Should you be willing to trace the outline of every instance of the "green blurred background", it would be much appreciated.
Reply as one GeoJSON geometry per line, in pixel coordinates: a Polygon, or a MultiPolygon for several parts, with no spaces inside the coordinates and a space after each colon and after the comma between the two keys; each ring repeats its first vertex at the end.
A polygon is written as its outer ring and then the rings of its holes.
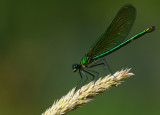
{"type": "Polygon", "coordinates": [[[156,30],[153,32],[144,36],[121,49],[106,57],[111,67],[113,72],[120,70],[123,68],[132,68],[131,72],[132,72],[136,75],[128,79],[120,86],[111,88],[110,90],[96,97],[93,102],[71,112],[67,115],[148,115],[160,115],[160,78],[159,74],[160,62],[160,41],[159,37],[160,15],[159,13],[160,9],[160,0],[76,0],[30,0],[26,1],[18,0],[1,0],[0,3],[0,61],[0,115],[39,115],[52,105],[54,101],[67,93],[71,89],[75,87],[80,78],[78,73],[73,73],[71,67],[73,63],[79,63],[82,57],[88,50],[91,45],[106,29],[120,8],[124,5],[129,3],[135,6],[137,10],[137,17],[133,27],[128,37],[130,37],[153,25],[156,26],[156,30]]]}

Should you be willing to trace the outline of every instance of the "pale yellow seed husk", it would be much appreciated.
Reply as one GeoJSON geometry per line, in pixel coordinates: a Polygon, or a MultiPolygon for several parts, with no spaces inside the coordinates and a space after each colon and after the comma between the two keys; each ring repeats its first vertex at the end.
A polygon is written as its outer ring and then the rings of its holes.
{"type": "Polygon", "coordinates": [[[120,84],[121,84],[121,80],[123,79],[131,76],[135,74],[131,73],[129,73],[130,69],[124,69],[120,71],[118,71],[112,75],[107,75],[106,77],[98,79],[96,82],[93,82],[93,81],[81,87],[79,90],[75,91],[75,88],[72,89],[68,94],[64,96],[59,100],[58,100],[49,108],[43,113],[41,114],[44,115],[60,115],[65,114],[70,111],[76,109],[76,108],[85,104],[91,101],[93,97],[102,92],[108,89],[112,86],[116,86],[120,84]]]}

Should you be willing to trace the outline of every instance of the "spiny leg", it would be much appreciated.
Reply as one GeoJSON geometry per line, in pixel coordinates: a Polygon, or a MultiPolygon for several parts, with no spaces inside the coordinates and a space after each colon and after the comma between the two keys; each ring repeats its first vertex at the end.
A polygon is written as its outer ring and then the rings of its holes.
{"type": "Polygon", "coordinates": [[[96,66],[103,65],[105,73],[105,75],[107,75],[107,71],[106,68],[105,63],[97,63],[99,64],[94,64],[86,68],[91,68],[96,66]]]}
{"type": "Polygon", "coordinates": [[[104,57],[103,59],[105,62],[111,74],[113,75],[113,73],[106,59],[104,57]]]}
{"type": "Polygon", "coordinates": [[[80,83],[81,83],[83,78],[81,72],[81,70],[79,70],[80,78],[79,82],[77,84],[75,91],[77,90],[80,85],[80,83]]]}
{"type": "Polygon", "coordinates": [[[77,90],[80,85],[80,84],[82,81],[83,77],[82,76],[82,71],[83,73],[84,74],[86,78],[82,85],[83,86],[86,82],[88,79],[88,77],[85,73],[85,72],[91,75],[91,76],[95,76],[94,75],[84,70],[84,68],[81,70],[79,70],[80,78],[81,78],[77,85],[75,92],[77,90]]]}
{"type": "Polygon", "coordinates": [[[83,68],[87,71],[88,71],[98,74],[95,76],[96,78],[95,82],[98,78],[99,72],[97,72],[92,70],[86,69],[89,67],[85,68],[83,68]]]}
{"type": "Polygon", "coordinates": [[[106,76],[107,74],[107,70],[105,65],[107,65],[108,68],[111,74],[113,74],[110,67],[109,66],[109,65],[106,60],[107,59],[103,58],[97,61],[93,64],[86,68],[96,67],[94,66],[103,65],[104,66],[105,74],[106,76]],[[100,62],[103,61],[106,63],[100,63],[98,62],[100,62]],[[99,63],[98,65],[97,63],[98,63],[99,63]]]}
{"type": "Polygon", "coordinates": [[[83,86],[86,82],[88,79],[88,77],[85,72],[83,68],[83,71],[82,71],[86,78],[82,85],[83,86]]]}
{"type": "Polygon", "coordinates": [[[92,82],[95,78],[95,77],[92,73],[88,72],[88,70],[83,69],[83,71],[89,74],[93,77],[92,80],[92,82]]]}

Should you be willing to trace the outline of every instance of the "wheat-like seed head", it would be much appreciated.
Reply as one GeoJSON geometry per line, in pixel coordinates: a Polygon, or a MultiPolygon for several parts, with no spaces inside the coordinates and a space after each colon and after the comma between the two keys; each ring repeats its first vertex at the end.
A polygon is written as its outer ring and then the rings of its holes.
{"type": "Polygon", "coordinates": [[[41,115],[60,115],[65,114],[70,111],[91,101],[93,97],[102,92],[108,89],[112,86],[116,86],[120,84],[121,84],[121,80],[123,79],[131,76],[135,74],[131,73],[129,73],[130,69],[126,69],[119,71],[112,75],[109,75],[103,78],[98,79],[96,82],[93,82],[93,81],[86,85],[83,86],[78,90],[76,92],[74,87],[68,94],[64,96],[59,100],[58,100],[52,105],[53,106],[49,108],[41,115]]]}

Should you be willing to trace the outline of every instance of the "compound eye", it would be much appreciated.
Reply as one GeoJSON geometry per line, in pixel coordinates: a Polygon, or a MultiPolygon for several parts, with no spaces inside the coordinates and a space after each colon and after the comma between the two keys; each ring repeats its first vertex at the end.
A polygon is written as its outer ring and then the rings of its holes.
{"type": "Polygon", "coordinates": [[[72,67],[72,69],[76,69],[78,67],[77,64],[73,64],[72,67]]]}
{"type": "Polygon", "coordinates": [[[75,73],[78,69],[78,64],[73,64],[72,67],[72,68],[75,73]]]}
{"type": "Polygon", "coordinates": [[[75,69],[75,65],[72,65],[72,69],[75,69]]]}

